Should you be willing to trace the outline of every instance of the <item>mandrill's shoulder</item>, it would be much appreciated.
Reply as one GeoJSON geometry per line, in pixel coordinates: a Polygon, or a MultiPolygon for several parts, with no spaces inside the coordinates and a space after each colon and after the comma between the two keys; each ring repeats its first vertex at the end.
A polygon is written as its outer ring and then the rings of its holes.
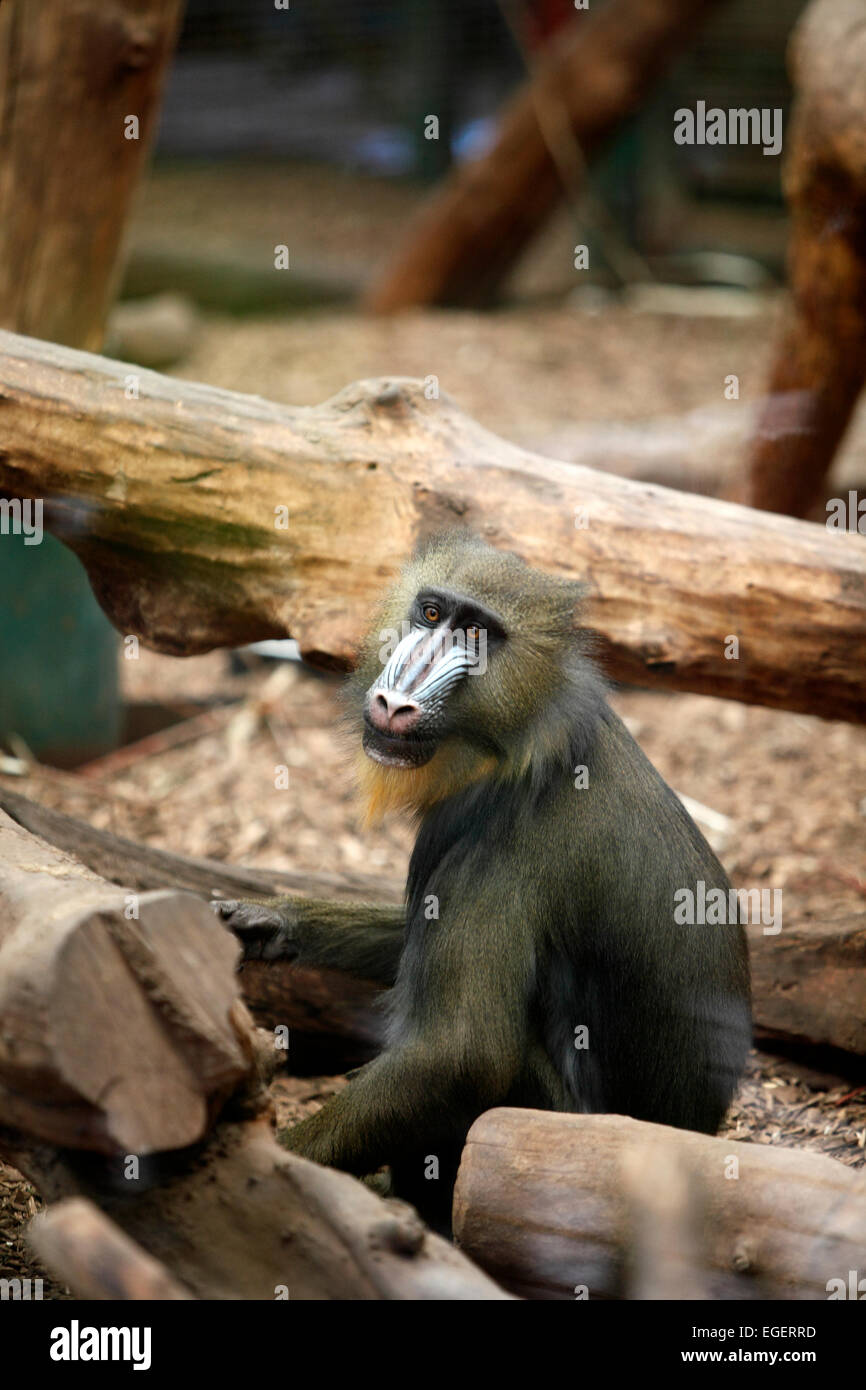
{"type": "Polygon", "coordinates": [[[630,877],[633,866],[652,862],[657,877],[663,877],[661,865],[681,883],[684,875],[695,874],[722,885],[728,882],[723,868],[677,794],[669,786],[616,713],[608,706],[597,732],[590,756],[585,789],[573,791],[571,827],[579,832],[584,853],[596,851],[597,867],[615,877],[624,873],[630,877]]]}

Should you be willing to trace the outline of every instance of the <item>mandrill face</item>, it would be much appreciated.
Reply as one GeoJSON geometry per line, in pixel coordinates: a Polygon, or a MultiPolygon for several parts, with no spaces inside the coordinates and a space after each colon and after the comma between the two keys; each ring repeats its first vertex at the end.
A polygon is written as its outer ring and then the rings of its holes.
{"type": "Polygon", "coordinates": [[[432,538],[418,550],[379,609],[347,689],[347,714],[363,749],[355,768],[371,823],[387,810],[406,809],[420,812],[480,778],[518,776],[537,763],[542,780],[544,763],[562,756],[574,726],[575,660],[579,664],[574,611],[583,586],[530,568],[515,555],[493,549],[470,532],[452,531],[432,538]]]}
{"type": "Polygon", "coordinates": [[[454,696],[468,676],[483,678],[489,655],[507,641],[503,619],[477,600],[447,588],[426,586],[416,592],[402,626],[405,631],[364,696],[363,748],[368,757],[382,766],[407,769],[421,767],[431,760],[443,738],[458,731],[459,717],[454,696]]]}

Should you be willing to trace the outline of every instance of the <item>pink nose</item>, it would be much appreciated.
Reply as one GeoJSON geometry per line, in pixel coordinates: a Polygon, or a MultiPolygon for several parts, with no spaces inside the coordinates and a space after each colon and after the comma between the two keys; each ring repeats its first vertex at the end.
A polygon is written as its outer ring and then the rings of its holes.
{"type": "Polygon", "coordinates": [[[421,707],[414,701],[407,698],[399,692],[378,687],[372,694],[369,706],[369,716],[374,727],[385,733],[397,735],[404,735],[410,732],[420,719],[421,707]]]}

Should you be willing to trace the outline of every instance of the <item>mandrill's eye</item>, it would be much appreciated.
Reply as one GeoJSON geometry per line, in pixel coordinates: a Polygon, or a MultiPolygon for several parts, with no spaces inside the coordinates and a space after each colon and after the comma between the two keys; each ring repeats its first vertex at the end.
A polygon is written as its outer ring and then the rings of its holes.
{"type": "Polygon", "coordinates": [[[466,636],[468,640],[474,644],[479,642],[481,637],[481,628],[476,624],[471,624],[466,629],[466,636]]]}
{"type": "Polygon", "coordinates": [[[440,620],[440,610],[437,605],[428,603],[423,606],[422,613],[425,621],[431,624],[437,624],[440,620]]]}

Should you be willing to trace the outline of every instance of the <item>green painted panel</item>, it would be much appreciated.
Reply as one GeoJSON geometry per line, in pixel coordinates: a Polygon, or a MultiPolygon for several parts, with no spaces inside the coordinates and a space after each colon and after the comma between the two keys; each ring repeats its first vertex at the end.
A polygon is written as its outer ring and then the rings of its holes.
{"type": "Polygon", "coordinates": [[[70,550],[46,534],[39,545],[25,545],[23,535],[0,533],[0,740],[15,731],[39,757],[69,765],[117,746],[119,739],[118,653],[119,639],[92,595],[83,567],[70,550]]]}

